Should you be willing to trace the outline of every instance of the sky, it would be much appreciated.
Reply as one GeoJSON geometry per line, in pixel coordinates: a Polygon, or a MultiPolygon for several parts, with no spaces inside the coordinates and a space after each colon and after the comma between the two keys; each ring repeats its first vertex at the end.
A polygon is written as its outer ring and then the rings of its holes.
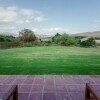
{"type": "Polygon", "coordinates": [[[35,34],[40,35],[52,35],[58,32],[61,33],[66,33],[64,32],[71,34],[83,32],[85,32],[100,31],[100,0],[0,0],[0,32],[6,32],[11,33],[14,35],[18,35],[20,30],[25,29],[31,29],[35,34]]]}

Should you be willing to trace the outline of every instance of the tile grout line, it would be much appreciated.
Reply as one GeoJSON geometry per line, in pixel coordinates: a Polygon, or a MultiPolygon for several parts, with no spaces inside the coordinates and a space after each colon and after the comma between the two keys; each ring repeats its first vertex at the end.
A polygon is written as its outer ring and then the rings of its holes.
{"type": "Polygon", "coordinates": [[[93,79],[95,78],[90,78],[94,83],[95,84],[96,84],[95,80],[93,79]]]}
{"type": "Polygon", "coordinates": [[[54,78],[54,86],[55,90],[56,100],[57,100],[57,95],[56,88],[55,77],[54,78]]]}
{"type": "MultiPolygon", "coordinates": [[[[96,84],[96,83],[93,79],[89,77],[90,78],[85,78],[89,80],[89,79],[93,81],[94,84],[96,84]]],[[[85,82],[85,79],[81,78],[83,81],[85,85],[87,82],[85,82]]]]}
{"type": "MultiPolygon", "coordinates": [[[[66,84],[64,80],[65,79],[63,75],[62,76],[62,80],[63,78],[65,88],[67,93],[66,96],[70,97],[69,98],[69,100],[71,100],[70,96],[67,89],[66,88],[66,84]],[[67,94],[68,94],[68,95],[67,96],[67,94]]],[[[71,78],[73,78],[72,75],[71,78]]],[[[67,85],[68,85],[68,84],[67,83],[67,85]]]]}
{"type": "MultiPolygon", "coordinates": [[[[7,78],[3,80],[3,82],[7,80],[8,79],[10,75],[8,75],[7,74],[7,78]]],[[[2,75],[5,76],[6,76],[6,75],[2,75]]],[[[3,83],[2,82],[2,84],[3,84],[3,83]]]]}
{"type": "MultiPolygon", "coordinates": [[[[9,84],[5,84],[8,85],[8,89],[12,86],[9,84]]],[[[5,80],[5,81],[10,78],[8,77],[11,75],[7,76],[7,78],[5,80]]],[[[14,81],[13,79],[13,81],[12,84],[14,81]]]]}
{"type": "Polygon", "coordinates": [[[31,94],[32,89],[34,85],[36,76],[35,75],[31,88],[29,94],[27,98],[27,100],[29,100],[29,98],[31,94]]]}
{"type": "Polygon", "coordinates": [[[14,79],[12,83],[13,86],[16,79],[14,79]]]}
{"type": "MultiPolygon", "coordinates": [[[[21,84],[20,89],[23,84],[24,86],[24,82],[28,79],[30,78],[26,77],[24,78],[20,77],[18,78],[14,78],[13,82],[12,83],[12,84],[6,84],[10,86],[9,87],[12,85],[14,85],[15,80],[18,79],[24,79],[22,83],[21,82],[20,86],[21,84]]],[[[85,77],[82,78],[80,75],[80,77],[84,83],[85,85],[85,82],[86,84],[85,79],[91,80],[95,83],[93,84],[96,84],[96,81],[94,79],[96,78],[87,77],[83,78],[85,77]]],[[[29,100],[30,96],[30,95],[32,92],[31,93],[34,83],[35,85],[34,81],[35,83],[36,76],[36,74],[34,78],[32,78],[33,80],[32,84],[29,85],[32,85],[30,91],[29,90],[29,95],[27,96],[27,100],[29,100]]],[[[46,75],[44,75],[43,78],[44,78],[42,92],[42,100],[43,100],[44,90],[46,78],[46,75]]],[[[56,100],[57,100],[57,96],[56,85],[56,81],[54,76],[53,75],[54,79],[53,77],[54,83],[55,92],[56,100]]],[[[7,78],[6,76],[4,80],[10,79],[10,75],[8,75],[7,78]]],[[[65,77],[64,79],[64,75],[60,75],[63,77],[61,77],[64,81],[66,79],[65,77]]],[[[67,84],[64,82],[64,85],[73,85],[73,83],[69,84],[67,84]]],[[[75,86],[82,85],[84,84],[76,84],[75,82],[75,86]]],[[[67,78],[69,79],[76,79],[78,78],[70,77],[72,78],[67,78]]],[[[70,94],[69,92],[68,96],[70,96],[70,94]]],[[[69,97],[69,99],[69,100],[72,98],[69,97]]],[[[27,76],[29,75],[24,75],[27,76]]],[[[33,74],[32,76],[34,76],[33,74]]],[[[28,85],[27,83],[26,85],[28,85]]],[[[67,94],[65,95],[67,96],[67,94]]],[[[16,76],[17,76],[17,75],[16,74],[16,76]]],[[[18,85],[18,84],[17,83],[17,85],[18,85]]],[[[67,91],[66,90],[66,92],[67,92],[67,91]]],[[[37,91],[37,93],[38,93],[38,92],[37,91]]]]}
{"type": "Polygon", "coordinates": [[[44,93],[45,81],[45,74],[44,76],[44,80],[43,84],[42,95],[42,100],[43,100],[44,93]]]}
{"type": "MultiPolygon", "coordinates": [[[[9,87],[8,88],[13,85],[14,81],[16,80],[14,79],[12,83],[12,84],[6,84],[4,85],[9,85],[9,87]]],[[[11,78],[9,78],[10,76],[10,74],[5,80],[6,82],[6,80],[11,78]]]]}
{"type": "Polygon", "coordinates": [[[27,78],[27,76],[24,81],[22,83],[20,87],[21,88],[23,84],[27,78]]]}

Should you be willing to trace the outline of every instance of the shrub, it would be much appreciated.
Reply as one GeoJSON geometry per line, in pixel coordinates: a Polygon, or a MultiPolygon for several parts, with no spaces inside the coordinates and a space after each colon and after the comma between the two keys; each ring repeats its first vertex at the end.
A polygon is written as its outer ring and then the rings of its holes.
{"type": "Polygon", "coordinates": [[[45,46],[49,46],[49,44],[45,42],[44,45],[45,46]]]}
{"type": "Polygon", "coordinates": [[[7,42],[11,42],[11,40],[7,38],[6,40],[7,42]]]}
{"type": "Polygon", "coordinates": [[[56,32],[55,36],[52,37],[52,42],[54,42],[56,37],[61,36],[61,34],[57,33],[56,32]]]}
{"type": "Polygon", "coordinates": [[[2,37],[0,37],[0,42],[4,42],[6,40],[2,37]]]}
{"type": "Polygon", "coordinates": [[[96,43],[94,38],[92,37],[90,38],[86,39],[88,40],[82,41],[81,40],[80,45],[83,47],[92,47],[96,46],[96,43]]]}
{"type": "Polygon", "coordinates": [[[36,36],[35,36],[34,32],[28,29],[23,29],[25,30],[21,30],[19,33],[19,37],[20,41],[25,42],[32,42],[36,40],[36,36]]]}
{"type": "Polygon", "coordinates": [[[76,41],[75,37],[72,36],[67,34],[63,34],[61,35],[56,37],[55,39],[55,43],[59,44],[60,45],[67,46],[72,45],[76,45],[77,43],[77,39],[76,41]]]}
{"type": "Polygon", "coordinates": [[[0,47],[1,49],[6,48],[4,49],[8,48],[11,48],[20,46],[20,43],[18,42],[0,42],[0,47]]]}
{"type": "Polygon", "coordinates": [[[35,46],[30,42],[23,43],[25,42],[23,42],[19,44],[21,45],[19,46],[24,47],[30,47],[35,46]]]}

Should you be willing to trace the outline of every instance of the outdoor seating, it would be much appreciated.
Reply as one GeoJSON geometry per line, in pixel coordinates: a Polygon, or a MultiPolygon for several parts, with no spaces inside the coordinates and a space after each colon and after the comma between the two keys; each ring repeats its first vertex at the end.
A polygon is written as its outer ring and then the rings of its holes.
{"type": "Polygon", "coordinates": [[[18,86],[16,85],[14,85],[10,87],[6,93],[4,93],[4,94],[0,99],[1,100],[10,100],[12,97],[12,100],[18,100],[18,86]]]}
{"type": "Polygon", "coordinates": [[[86,83],[85,96],[85,100],[91,100],[91,94],[93,96],[92,100],[96,100],[100,100],[100,85],[94,85],[86,83]],[[93,98],[94,98],[95,99],[93,99],[93,98]]]}

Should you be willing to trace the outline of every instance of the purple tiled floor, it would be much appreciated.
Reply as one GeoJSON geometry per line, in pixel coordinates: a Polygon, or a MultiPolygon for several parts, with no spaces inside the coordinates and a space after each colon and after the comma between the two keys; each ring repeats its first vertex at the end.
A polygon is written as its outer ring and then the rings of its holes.
{"type": "Polygon", "coordinates": [[[8,88],[12,85],[17,84],[18,86],[18,92],[19,100],[84,100],[85,87],[85,83],[90,83],[94,85],[100,85],[100,75],[0,75],[0,94],[2,94],[7,91],[8,88]]]}

